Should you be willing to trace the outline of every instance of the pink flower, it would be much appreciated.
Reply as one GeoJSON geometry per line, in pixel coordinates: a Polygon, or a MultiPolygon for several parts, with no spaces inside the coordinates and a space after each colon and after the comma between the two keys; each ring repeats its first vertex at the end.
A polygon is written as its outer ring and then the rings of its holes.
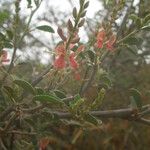
{"type": "Polygon", "coordinates": [[[114,49],[114,45],[116,41],[116,36],[114,35],[112,35],[108,41],[106,43],[106,48],[109,50],[113,50],[114,49]]]}
{"type": "Polygon", "coordinates": [[[101,28],[97,35],[97,36],[96,40],[97,38],[96,45],[97,48],[102,48],[103,46],[103,44],[105,37],[106,34],[104,29],[102,28],[101,28]]]}
{"type": "Polygon", "coordinates": [[[80,45],[77,49],[77,53],[78,51],[79,53],[83,51],[84,51],[85,47],[84,45],[80,45]]]}
{"type": "Polygon", "coordinates": [[[8,56],[8,55],[7,51],[3,50],[2,50],[0,55],[0,59],[2,63],[4,62],[8,62],[11,61],[7,58],[8,56]]]}
{"type": "MultiPolygon", "coordinates": [[[[71,48],[75,47],[74,46],[74,44],[70,44],[69,46],[70,54],[67,54],[66,50],[65,49],[66,43],[62,44],[64,43],[62,43],[58,45],[55,50],[56,52],[56,57],[54,61],[54,64],[53,64],[56,69],[64,69],[67,65],[68,63],[70,67],[75,70],[78,69],[79,66],[77,61],[76,58],[76,57],[78,53],[76,53],[72,51],[71,52],[71,48]],[[68,60],[69,62],[66,61],[68,60]]],[[[84,48],[84,46],[82,45],[76,50],[78,51],[82,51],[84,48]]]]}
{"type": "Polygon", "coordinates": [[[56,55],[60,56],[61,55],[65,56],[66,52],[65,47],[66,46],[62,43],[60,44],[55,48],[56,54],[56,55]]]}
{"type": "Polygon", "coordinates": [[[71,53],[69,57],[70,65],[73,69],[77,69],[78,68],[78,64],[76,60],[75,59],[75,53],[73,53],[75,52],[71,53]]]}
{"type": "Polygon", "coordinates": [[[58,69],[64,69],[66,66],[65,57],[62,55],[58,56],[57,56],[54,62],[54,67],[58,69]]]}

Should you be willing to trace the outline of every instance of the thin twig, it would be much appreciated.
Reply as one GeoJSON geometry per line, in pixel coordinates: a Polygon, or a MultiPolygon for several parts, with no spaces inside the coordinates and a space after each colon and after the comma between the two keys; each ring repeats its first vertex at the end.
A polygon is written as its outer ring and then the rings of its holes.
{"type": "Polygon", "coordinates": [[[91,74],[87,83],[85,83],[85,84],[81,90],[80,93],[80,94],[82,97],[84,93],[88,90],[94,79],[97,69],[97,67],[96,63],[93,67],[92,73],[91,74]]]}
{"type": "Polygon", "coordinates": [[[31,86],[36,86],[44,77],[45,75],[49,73],[49,72],[52,68],[52,66],[48,66],[43,72],[43,73],[40,74],[37,78],[33,80],[31,84],[33,85],[31,86]]]}
{"type": "Polygon", "coordinates": [[[4,150],[8,150],[4,144],[4,143],[3,141],[1,137],[0,140],[0,147],[1,145],[0,149],[1,148],[4,150]]]}
{"type": "Polygon", "coordinates": [[[137,121],[137,122],[150,126],[150,120],[142,118],[139,119],[135,121],[137,121]]]}
{"type": "Polygon", "coordinates": [[[7,134],[13,134],[26,135],[32,136],[33,135],[37,135],[37,133],[33,132],[25,132],[14,130],[12,131],[8,131],[7,134]]]}

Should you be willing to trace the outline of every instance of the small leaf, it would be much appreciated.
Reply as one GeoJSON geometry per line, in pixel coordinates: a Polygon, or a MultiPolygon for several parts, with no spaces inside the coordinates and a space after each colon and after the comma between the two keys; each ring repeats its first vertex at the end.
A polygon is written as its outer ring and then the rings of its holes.
{"type": "Polygon", "coordinates": [[[13,34],[11,30],[6,30],[7,34],[9,39],[12,40],[13,38],[13,34]]]}
{"type": "Polygon", "coordinates": [[[141,109],[142,105],[141,97],[141,93],[136,89],[132,88],[131,90],[130,88],[130,92],[131,98],[132,96],[138,108],[141,109]]]}
{"type": "Polygon", "coordinates": [[[143,22],[141,18],[139,18],[136,14],[132,14],[128,17],[131,19],[135,22],[137,27],[140,28],[142,26],[142,22],[143,22]]]}
{"type": "Polygon", "coordinates": [[[106,0],[106,3],[104,4],[108,5],[110,0],[106,0]]]}
{"type": "Polygon", "coordinates": [[[144,25],[145,24],[150,21],[150,14],[148,14],[147,16],[146,14],[146,18],[145,16],[143,23],[144,21],[144,25]]]}
{"type": "Polygon", "coordinates": [[[135,14],[132,14],[128,17],[134,21],[136,21],[140,18],[135,14]]]}
{"type": "Polygon", "coordinates": [[[130,96],[130,105],[133,110],[138,110],[138,108],[136,102],[132,96],[130,96]]]}
{"type": "Polygon", "coordinates": [[[42,102],[46,102],[54,104],[63,104],[63,100],[62,102],[61,99],[55,96],[49,95],[37,95],[33,97],[33,100],[42,102]]]}
{"type": "Polygon", "coordinates": [[[149,32],[150,28],[150,25],[145,25],[147,26],[144,26],[140,29],[144,30],[148,30],[149,32]]]}
{"type": "Polygon", "coordinates": [[[0,24],[4,23],[4,21],[8,19],[10,15],[9,16],[9,12],[5,11],[1,12],[0,13],[0,24]]]}
{"type": "Polygon", "coordinates": [[[13,48],[13,46],[11,42],[9,42],[5,41],[3,46],[5,47],[3,48],[13,48]]]}
{"type": "Polygon", "coordinates": [[[54,31],[52,27],[47,25],[44,25],[36,27],[37,29],[47,32],[54,33],[54,31]]]}
{"type": "Polygon", "coordinates": [[[100,76],[100,82],[105,84],[109,86],[107,87],[111,87],[112,86],[112,82],[111,79],[106,75],[104,74],[100,76]]]}
{"type": "Polygon", "coordinates": [[[84,10],[85,9],[89,6],[89,1],[87,1],[84,6],[84,10]]]}
{"type": "Polygon", "coordinates": [[[68,25],[68,29],[69,31],[73,31],[73,25],[70,19],[68,21],[67,27],[68,25]]]}
{"type": "Polygon", "coordinates": [[[26,91],[30,93],[35,94],[35,90],[32,85],[28,82],[24,80],[14,80],[13,82],[18,85],[18,86],[22,88],[26,91]]]}
{"type": "Polygon", "coordinates": [[[92,104],[91,108],[95,109],[99,108],[99,107],[102,103],[105,96],[106,91],[103,87],[98,94],[97,98],[95,100],[92,104]]]}
{"type": "Polygon", "coordinates": [[[144,41],[140,38],[136,37],[130,37],[128,38],[123,42],[128,44],[131,45],[139,45],[144,41]]]}
{"type": "Polygon", "coordinates": [[[66,97],[65,93],[59,90],[55,90],[53,91],[57,97],[62,98],[60,99],[66,98],[66,97]]]}
{"type": "Polygon", "coordinates": [[[88,51],[88,55],[92,63],[93,61],[94,63],[95,56],[96,54],[94,50],[88,50],[87,53],[88,51]]]}
{"type": "Polygon", "coordinates": [[[16,94],[14,90],[14,89],[8,86],[4,86],[3,88],[7,90],[10,96],[14,98],[18,96],[16,94]]]}
{"type": "Polygon", "coordinates": [[[4,34],[0,32],[0,40],[5,40],[6,38],[4,34]]]}
{"type": "Polygon", "coordinates": [[[98,125],[102,124],[102,121],[97,119],[97,118],[90,114],[86,114],[85,116],[84,114],[84,119],[89,122],[97,126],[98,125]]]}
{"type": "Polygon", "coordinates": [[[85,17],[87,11],[83,11],[85,12],[82,12],[80,16],[81,18],[85,17]]]}
{"type": "Polygon", "coordinates": [[[72,109],[72,110],[76,110],[84,103],[84,99],[79,96],[81,95],[77,95],[74,99],[74,100],[69,103],[69,104],[72,109]]]}
{"type": "Polygon", "coordinates": [[[77,16],[77,10],[75,6],[73,9],[73,16],[76,20],[77,16]]]}
{"type": "Polygon", "coordinates": [[[78,27],[82,27],[84,25],[85,21],[84,17],[80,22],[79,21],[78,27]]]}
{"type": "Polygon", "coordinates": [[[45,93],[43,89],[39,87],[34,88],[36,89],[36,93],[39,95],[44,94],[45,93]]]}
{"type": "Polygon", "coordinates": [[[30,8],[33,7],[31,6],[32,2],[31,0],[27,0],[28,4],[28,6],[26,7],[30,8]]]}

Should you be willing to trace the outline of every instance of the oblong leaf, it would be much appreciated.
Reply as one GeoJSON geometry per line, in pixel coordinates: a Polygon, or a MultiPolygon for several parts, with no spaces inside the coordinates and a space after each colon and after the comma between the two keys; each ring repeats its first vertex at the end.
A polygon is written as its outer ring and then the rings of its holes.
{"type": "Polygon", "coordinates": [[[35,90],[33,86],[28,82],[24,80],[19,80],[21,79],[17,80],[14,80],[13,82],[18,85],[18,86],[22,88],[26,91],[32,94],[35,94],[35,90]]]}
{"type": "Polygon", "coordinates": [[[141,94],[137,89],[132,88],[131,90],[130,88],[130,94],[133,98],[138,108],[141,109],[142,107],[141,94]]]}
{"type": "Polygon", "coordinates": [[[47,32],[54,33],[54,31],[52,27],[47,25],[44,25],[36,27],[39,31],[40,30],[47,32]]]}
{"type": "Polygon", "coordinates": [[[88,122],[92,124],[97,126],[98,125],[102,124],[102,121],[98,119],[92,115],[90,114],[86,114],[85,116],[84,114],[84,119],[88,122]]]}

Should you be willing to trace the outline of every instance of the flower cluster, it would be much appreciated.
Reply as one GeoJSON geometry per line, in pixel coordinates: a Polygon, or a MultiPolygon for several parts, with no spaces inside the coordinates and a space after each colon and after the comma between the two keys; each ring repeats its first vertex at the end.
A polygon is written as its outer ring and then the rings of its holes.
{"type": "Polygon", "coordinates": [[[101,28],[98,33],[96,39],[96,43],[95,44],[96,48],[102,48],[105,44],[106,46],[106,48],[111,51],[114,50],[114,45],[116,41],[116,36],[112,34],[109,38],[107,37],[106,36],[106,30],[105,32],[104,28],[101,28]]]}
{"type": "Polygon", "coordinates": [[[73,49],[75,45],[74,44],[70,44],[69,46],[69,50],[67,52],[66,47],[66,43],[64,42],[62,43],[60,43],[55,49],[55,54],[56,56],[54,62],[54,68],[59,69],[63,69],[69,66],[75,73],[75,77],[78,81],[79,79],[80,78],[78,73],[77,72],[78,67],[79,69],[79,64],[76,59],[76,58],[80,52],[81,52],[84,50],[84,46],[82,45],[81,45],[77,48],[76,52],[72,51],[72,49],[73,49]]]}

